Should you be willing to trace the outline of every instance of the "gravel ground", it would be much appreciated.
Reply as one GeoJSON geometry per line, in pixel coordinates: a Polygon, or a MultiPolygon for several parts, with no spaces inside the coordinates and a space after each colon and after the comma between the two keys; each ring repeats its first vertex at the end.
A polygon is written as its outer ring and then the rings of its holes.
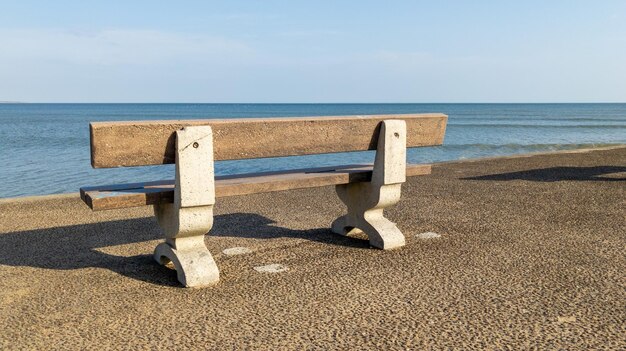
{"type": "Polygon", "coordinates": [[[317,349],[321,350],[406,349],[509,349],[626,350],[626,147],[605,150],[583,151],[438,164],[431,175],[411,178],[404,186],[402,202],[386,212],[407,236],[407,246],[393,251],[372,250],[364,239],[335,236],[327,229],[332,220],[343,213],[343,207],[330,187],[217,199],[215,227],[205,239],[222,273],[218,286],[201,289],[179,288],[174,271],[153,262],[150,254],[161,238],[150,208],[91,212],[76,195],[0,200],[0,350],[93,349],[249,349],[264,350],[317,349]]]}

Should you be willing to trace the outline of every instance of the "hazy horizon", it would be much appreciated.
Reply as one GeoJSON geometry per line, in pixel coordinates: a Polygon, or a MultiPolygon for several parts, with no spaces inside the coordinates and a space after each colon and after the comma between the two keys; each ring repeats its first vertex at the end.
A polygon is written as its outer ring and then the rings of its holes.
{"type": "Polygon", "coordinates": [[[558,101],[554,102],[494,102],[483,102],[479,101],[475,102],[249,102],[245,101],[229,102],[190,102],[186,101],[180,102],[165,101],[161,102],[75,102],[67,102],[61,101],[57,102],[23,101],[0,101],[0,104],[197,104],[217,105],[224,104],[224,105],[233,104],[268,105],[274,104],[277,105],[285,104],[300,105],[312,105],[316,104],[323,105],[348,105],[352,104],[357,105],[408,105],[413,104],[422,105],[437,105],[474,104],[491,104],[495,105],[500,104],[504,105],[509,104],[535,104],[539,105],[544,104],[561,104],[565,105],[572,104],[626,104],[626,102],[618,101],[597,101],[565,102],[558,101]]]}
{"type": "Polygon", "coordinates": [[[249,105],[291,105],[348,105],[409,105],[413,104],[418,105],[470,105],[474,104],[478,105],[482,104],[489,105],[522,105],[526,104],[531,105],[547,105],[552,104],[556,105],[563,104],[561,105],[592,104],[626,104],[626,102],[616,101],[591,101],[587,102],[583,101],[579,102],[479,102],[481,101],[473,102],[247,102],[243,101],[233,102],[173,102],[169,101],[155,102],[117,102],[113,101],[107,102],[92,102],[88,101],[82,102],[67,102],[63,101],[53,102],[38,101],[34,102],[28,101],[0,101],[0,104],[130,104],[167,104],[212,105],[246,104],[249,105]]]}

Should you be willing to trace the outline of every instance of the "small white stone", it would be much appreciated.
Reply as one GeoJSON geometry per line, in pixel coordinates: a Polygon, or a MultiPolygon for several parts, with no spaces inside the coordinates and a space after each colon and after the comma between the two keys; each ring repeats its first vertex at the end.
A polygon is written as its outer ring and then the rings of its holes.
{"type": "Polygon", "coordinates": [[[426,232],[424,233],[416,234],[415,237],[419,239],[427,239],[440,238],[441,236],[442,235],[432,232],[426,232]]]}
{"type": "Polygon", "coordinates": [[[558,316],[557,319],[558,323],[572,323],[577,321],[575,320],[577,320],[575,316],[558,316]]]}
{"type": "Polygon", "coordinates": [[[247,254],[252,252],[253,251],[246,247],[231,247],[233,248],[228,248],[222,251],[222,253],[228,256],[232,256],[237,255],[247,254]]]}
{"type": "Polygon", "coordinates": [[[253,268],[258,272],[265,273],[277,273],[286,271],[289,269],[285,266],[280,264],[268,264],[270,265],[258,266],[253,268]]]}

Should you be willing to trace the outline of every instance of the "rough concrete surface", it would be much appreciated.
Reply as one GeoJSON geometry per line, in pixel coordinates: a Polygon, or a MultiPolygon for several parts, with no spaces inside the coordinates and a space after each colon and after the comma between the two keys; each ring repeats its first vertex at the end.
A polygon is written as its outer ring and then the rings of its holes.
{"type": "Polygon", "coordinates": [[[205,239],[221,270],[221,282],[213,288],[181,289],[171,268],[159,266],[151,257],[154,248],[162,239],[150,208],[91,212],[76,195],[0,201],[0,350],[36,349],[247,349],[270,350],[292,349],[347,350],[372,349],[568,349],[626,349],[626,203],[626,148],[616,149],[451,163],[434,166],[433,175],[409,178],[403,188],[403,199],[387,213],[406,235],[407,246],[389,251],[370,249],[364,238],[346,238],[330,233],[330,222],[345,211],[332,187],[224,198],[216,203],[215,227],[205,239]],[[255,272],[254,267],[279,263],[289,270],[272,274],[255,272]],[[247,255],[227,256],[221,251],[238,245],[252,249],[247,255]],[[414,236],[428,231],[442,235],[438,239],[422,240],[414,236]]]}

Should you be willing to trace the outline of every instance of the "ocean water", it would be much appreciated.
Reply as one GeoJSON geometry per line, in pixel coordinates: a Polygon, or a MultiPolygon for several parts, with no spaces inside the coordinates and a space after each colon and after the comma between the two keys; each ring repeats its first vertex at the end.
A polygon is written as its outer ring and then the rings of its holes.
{"type": "MultiPolygon", "coordinates": [[[[441,112],[449,115],[448,126],[443,146],[410,149],[407,156],[410,163],[424,163],[544,151],[549,151],[626,144],[626,104],[0,104],[0,198],[32,195],[77,192],[80,186],[167,179],[173,179],[173,165],[111,169],[92,169],[90,165],[89,136],[88,122],[92,121],[263,117],[409,113],[441,112]]],[[[260,171],[309,167],[373,161],[373,151],[340,154],[216,162],[216,174],[233,174],[260,171]]]]}

